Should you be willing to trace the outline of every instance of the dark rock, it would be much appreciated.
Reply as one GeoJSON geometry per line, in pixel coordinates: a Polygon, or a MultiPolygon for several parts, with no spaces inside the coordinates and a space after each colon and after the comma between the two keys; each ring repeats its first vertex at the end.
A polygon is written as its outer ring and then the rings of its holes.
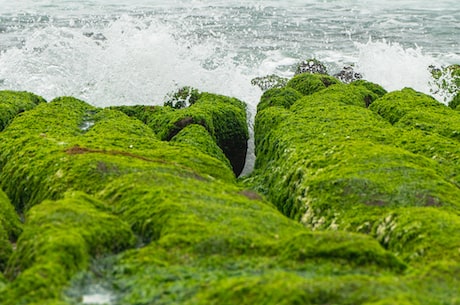
{"type": "Polygon", "coordinates": [[[255,86],[258,86],[264,92],[270,89],[277,88],[281,88],[285,86],[287,84],[288,80],[289,79],[285,78],[272,74],[273,75],[269,75],[262,77],[258,77],[251,80],[251,84],[255,86]]]}
{"type": "Polygon", "coordinates": [[[334,77],[338,78],[340,80],[344,83],[348,84],[354,81],[362,79],[362,75],[359,73],[354,71],[354,68],[351,66],[344,66],[341,71],[336,74],[334,74],[334,77]]]}
{"type": "Polygon", "coordinates": [[[314,59],[310,59],[302,61],[297,65],[297,67],[295,72],[295,76],[296,75],[304,73],[319,74],[323,74],[327,75],[328,74],[326,66],[318,60],[314,59]]]}
{"type": "Polygon", "coordinates": [[[196,89],[191,87],[186,86],[177,90],[176,92],[168,94],[166,98],[167,99],[164,103],[164,106],[168,106],[177,109],[188,107],[194,104],[201,96],[200,92],[196,89]]]}

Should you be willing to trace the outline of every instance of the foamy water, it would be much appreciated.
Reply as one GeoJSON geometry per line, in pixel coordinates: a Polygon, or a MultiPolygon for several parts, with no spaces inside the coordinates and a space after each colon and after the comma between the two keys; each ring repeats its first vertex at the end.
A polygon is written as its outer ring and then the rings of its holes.
{"type": "MultiPolygon", "coordinates": [[[[82,1],[23,1],[17,2],[0,0],[0,89],[25,90],[41,95],[49,100],[61,95],[71,95],[97,106],[147,104],[162,105],[165,95],[181,86],[187,85],[203,90],[236,97],[247,102],[251,125],[261,91],[249,83],[252,78],[273,73],[288,77],[293,76],[294,66],[300,60],[314,57],[324,62],[333,74],[345,65],[352,64],[369,80],[381,84],[389,91],[409,87],[429,94],[433,92],[428,66],[432,65],[440,67],[460,62],[459,40],[460,3],[456,0],[422,1],[408,0],[372,1],[368,0],[288,1],[213,1],[209,0],[141,1],[86,0],[82,1]]],[[[434,96],[445,103],[449,97],[441,92],[434,96]]],[[[248,168],[252,167],[253,157],[249,157],[248,168]]]]}

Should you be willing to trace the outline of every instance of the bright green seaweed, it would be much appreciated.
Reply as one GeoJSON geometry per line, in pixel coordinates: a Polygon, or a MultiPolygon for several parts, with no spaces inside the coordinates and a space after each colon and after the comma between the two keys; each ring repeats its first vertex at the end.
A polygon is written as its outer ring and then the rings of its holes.
{"type": "MultiPolygon", "coordinates": [[[[246,180],[267,196],[284,214],[301,222],[315,230],[322,229],[355,231],[371,234],[386,247],[408,262],[427,262],[434,258],[458,259],[460,243],[450,236],[459,230],[460,192],[458,188],[458,147],[450,140],[439,136],[449,135],[446,116],[438,128],[433,127],[427,135],[441,145],[433,150],[426,149],[424,140],[418,145],[410,140],[415,131],[401,129],[403,120],[413,110],[435,109],[440,116],[446,110],[451,117],[457,114],[430,97],[406,89],[402,91],[403,97],[399,97],[397,93],[390,93],[378,99],[365,86],[356,85],[332,85],[298,100],[286,110],[275,107],[267,108],[259,112],[256,119],[256,172],[246,180]],[[400,215],[393,225],[401,229],[403,233],[382,235],[387,221],[395,215],[400,215]],[[408,238],[404,233],[413,229],[409,215],[421,223],[414,236],[424,235],[422,240],[408,238]],[[394,123],[398,122],[397,128],[365,108],[369,104],[371,109],[394,123]],[[414,100],[413,104],[405,103],[409,95],[414,100]],[[422,207],[431,207],[430,218],[425,213],[428,209],[422,207]]],[[[455,118],[450,118],[451,126],[455,126],[455,118]]]]}
{"type": "Polygon", "coordinates": [[[19,220],[19,218],[5,193],[0,189],[0,271],[3,271],[6,266],[6,264],[13,251],[11,241],[15,240],[20,234],[22,230],[22,226],[19,220]]]}
{"type": "Polygon", "coordinates": [[[128,225],[115,217],[98,209],[103,204],[84,194],[75,193],[67,195],[65,199],[58,201],[45,201],[29,210],[26,216],[27,220],[23,233],[18,241],[18,248],[10,259],[5,273],[11,279],[15,279],[0,299],[7,303],[14,300],[18,304],[26,304],[40,300],[56,299],[60,297],[63,289],[77,272],[88,267],[92,257],[96,257],[120,251],[134,245],[134,237],[128,225]]]}
{"type": "Polygon", "coordinates": [[[195,124],[202,125],[210,134],[230,162],[236,175],[240,174],[244,166],[246,154],[248,137],[248,128],[246,122],[246,105],[237,99],[208,93],[195,93],[193,104],[186,108],[176,109],[167,106],[163,107],[158,106],[148,107],[137,106],[131,107],[120,107],[118,109],[126,113],[139,119],[153,129],[160,139],[168,141],[178,134],[181,130],[191,124],[195,124]]]}
{"type": "Polygon", "coordinates": [[[188,108],[136,106],[100,110],[72,97],[57,98],[15,117],[0,135],[0,185],[8,197],[0,193],[1,215],[8,215],[0,223],[10,235],[4,235],[10,250],[4,257],[4,279],[0,273],[0,304],[81,304],[83,296],[92,285],[102,284],[112,295],[112,304],[458,304],[460,244],[456,237],[460,224],[456,139],[435,132],[393,125],[369,108],[386,93],[377,85],[363,81],[345,85],[323,75],[304,77],[300,79],[329,85],[315,89],[315,93],[305,96],[294,88],[270,89],[264,95],[256,120],[256,171],[241,184],[236,181],[235,168],[223,143],[240,143],[244,136],[245,109],[238,100],[205,93],[188,108]],[[13,206],[24,215],[24,225],[18,222],[13,206]]]}
{"type": "Polygon", "coordinates": [[[436,133],[440,135],[458,140],[460,139],[460,113],[454,112],[448,107],[442,104],[431,97],[417,92],[409,88],[399,91],[393,92],[386,95],[371,105],[371,110],[376,112],[396,126],[406,129],[417,129],[432,133],[436,133]]]}
{"type": "Polygon", "coordinates": [[[4,129],[14,117],[23,112],[32,109],[37,105],[46,101],[38,96],[31,93],[26,92],[6,91],[0,91],[0,131],[4,129]]]}

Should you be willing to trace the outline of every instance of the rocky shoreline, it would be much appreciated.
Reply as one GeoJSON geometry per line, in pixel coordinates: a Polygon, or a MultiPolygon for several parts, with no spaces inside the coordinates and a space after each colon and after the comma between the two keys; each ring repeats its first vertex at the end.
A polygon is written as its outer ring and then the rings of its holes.
{"type": "Polygon", "coordinates": [[[193,91],[193,99],[161,106],[132,106],[97,108],[72,97],[62,97],[48,102],[32,93],[0,91],[0,304],[374,304],[457,304],[460,300],[460,113],[454,100],[449,107],[410,88],[388,93],[380,86],[363,80],[355,80],[347,84],[332,76],[303,72],[265,91],[258,106],[255,127],[256,162],[254,171],[249,176],[237,178],[243,168],[247,148],[248,134],[245,103],[234,98],[193,91]],[[110,292],[105,301],[89,301],[88,295],[96,285],[110,292]]]}

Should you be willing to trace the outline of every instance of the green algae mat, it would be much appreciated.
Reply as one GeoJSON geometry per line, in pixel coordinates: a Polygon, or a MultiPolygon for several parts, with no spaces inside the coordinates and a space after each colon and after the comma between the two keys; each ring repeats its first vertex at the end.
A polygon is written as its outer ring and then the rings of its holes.
{"type": "Polygon", "coordinates": [[[0,304],[304,304],[460,304],[460,183],[459,152],[460,114],[427,96],[409,89],[388,93],[379,86],[365,81],[345,85],[327,75],[298,74],[283,87],[267,90],[262,97],[255,123],[256,165],[252,175],[237,179],[244,165],[248,136],[245,104],[237,99],[208,93],[197,93],[190,107],[131,106],[100,109],[72,97],[63,97],[47,102],[32,93],[0,91],[0,304]]]}

